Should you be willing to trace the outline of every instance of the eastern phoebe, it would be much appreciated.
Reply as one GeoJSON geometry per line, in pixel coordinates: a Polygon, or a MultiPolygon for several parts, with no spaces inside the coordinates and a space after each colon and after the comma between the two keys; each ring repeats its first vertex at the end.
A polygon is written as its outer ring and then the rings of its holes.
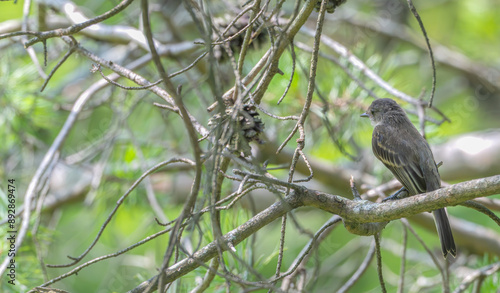
{"type": "MultiPolygon", "coordinates": [[[[372,138],[372,149],[374,154],[393,174],[408,192],[409,196],[436,190],[440,188],[440,176],[431,150],[428,144],[411,122],[403,109],[392,99],[385,98],[375,100],[361,117],[369,117],[374,127],[372,138]]],[[[437,230],[441,243],[444,259],[449,252],[454,258],[456,255],[456,248],[453,237],[446,210],[444,208],[433,211],[437,230]]]]}

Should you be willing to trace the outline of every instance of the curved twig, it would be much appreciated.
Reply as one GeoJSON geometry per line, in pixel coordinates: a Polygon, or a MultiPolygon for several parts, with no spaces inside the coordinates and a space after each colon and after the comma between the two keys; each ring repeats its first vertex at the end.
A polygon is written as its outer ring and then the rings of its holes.
{"type": "Polygon", "coordinates": [[[134,1],[132,0],[124,0],[110,10],[103,14],[78,24],[76,24],[64,29],[58,29],[39,33],[37,36],[28,41],[23,45],[27,48],[38,42],[42,42],[50,38],[57,37],[65,36],[74,34],[90,26],[101,22],[117,14],[123,10],[134,1]]]}
{"type": "Polygon", "coordinates": [[[377,263],[377,271],[379,282],[381,286],[381,291],[385,293],[388,291],[387,290],[385,286],[385,282],[383,276],[382,265],[382,261],[380,245],[380,234],[375,234],[374,237],[377,263]]]}
{"type": "Polygon", "coordinates": [[[431,45],[426,31],[423,23],[418,12],[413,4],[412,0],[407,0],[408,5],[410,9],[417,21],[419,25],[426,42],[426,43],[429,53],[432,69],[432,87],[429,101],[427,106],[430,108],[432,105],[434,97],[436,86],[436,71],[435,62],[431,45]]]}
{"type": "Polygon", "coordinates": [[[182,162],[187,163],[193,165],[192,161],[182,158],[174,158],[167,161],[162,162],[154,166],[141,175],[132,185],[120,198],[113,209],[104,222],[96,236],[93,241],[85,251],[78,257],[73,257],[69,256],[67,257],[73,260],[73,261],[67,264],[57,265],[48,265],[46,266],[56,268],[64,267],[68,267],[73,265],[77,263],[87,255],[95,245],[100,238],[105,229],[118,210],[121,205],[132,191],[149,175],[155,172],[163,167],[172,163],[182,162]]]}

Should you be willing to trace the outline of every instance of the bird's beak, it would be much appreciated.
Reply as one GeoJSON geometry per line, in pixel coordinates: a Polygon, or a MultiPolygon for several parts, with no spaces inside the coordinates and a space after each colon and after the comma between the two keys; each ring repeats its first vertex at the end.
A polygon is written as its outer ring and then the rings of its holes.
{"type": "Polygon", "coordinates": [[[369,117],[369,116],[366,112],[362,114],[361,113],[360,117],[369,117]]]}

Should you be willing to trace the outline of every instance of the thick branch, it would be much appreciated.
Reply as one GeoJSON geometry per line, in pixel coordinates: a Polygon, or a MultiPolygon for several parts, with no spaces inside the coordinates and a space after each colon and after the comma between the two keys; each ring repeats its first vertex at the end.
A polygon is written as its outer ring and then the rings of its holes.
{"type": "MultiPolygon", "coordinates": [[[[500,175],[464,182],[424,194],[414,196],[396,201],[381,203],[373,203],[368,201],[350,200],[343,197],[303,188],[297,189],[281,201],[275,203],[265,210],[258,214],[242,225],[226,234],[222,238],[222,242],[230,242],[235,246],[260,229],[283,215],[290,210],[303,206],[313,206],[340,216],[346,221],[364,223],[388,221],[410,216],[448,206],[459,204],[467,200],[500,193],[500,175]]],[[[182,260],[168,268],[165,272],[165,282],[171,282],[190,272],[217,255],[217,242],[212,242],[188,258],[182,260]]],[[[156,287],[156,276],[128,292],[130,293],[141,292],[148,286],[156,287]]],[[[219,248],[225,250],[229,246],[223,246],[219,248]]]]}
{"type": "Polygon", "coordinates": [[[340,216],[346,221],[364,223],[389,221],[401,218],[408,217],[424,212],[432,211],[444,207],[457,205],[467,200],[500,193],[500,175],[478,179],[460,183],[423,194],[412,196],[404,199],[382,203],[380,204],[367,201],[352,201],[339,196],[332,195],[317,191],[306,190],[301,198],[303,205],[317,207],[321,209],[340,216]]]}
{"type": "MultiPolygon", "coordinates": [[[[264,211],[258,214],[242,225],[226,234],[222,237],[221,241],[225,243],[231,242],[235,246],[262,228],[292,209],[302,206],[302,204],[299,200],[298,196],[289,196],[283,200],[272,205],[264,211]]],[[[169,267],[165,272],[164,282],[168,283],[171,282],[199,267],[201,263],[206,262],[217,255],[218,247],[217,241],[215,240],[192,255],[192,257],[184,259],[169,267]]],[[[157,287],[157,278],[156,276],[142,283],[137,287],[128,292],[135,293],[142,292],[149,286],[157,287]]],[[[227,250],[228,246],[220,246],[219,248],[223,250],[227,250]]]]}

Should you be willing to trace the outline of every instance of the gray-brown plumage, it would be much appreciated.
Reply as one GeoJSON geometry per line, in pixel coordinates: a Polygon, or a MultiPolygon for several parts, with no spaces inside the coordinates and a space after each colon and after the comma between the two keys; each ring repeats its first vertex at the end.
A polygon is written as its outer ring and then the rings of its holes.
{"type": "MultiPolygon", "coordinates": [[[[430,148],[428,144],[411,122],[402,108],[393,99],[378,99],[373,102],[365,113],[360,116],[365,117],[369,117],[374,127],[372,138],[372,149],[375,156],[387,167],[406,189],[410,195],[415,195],[435,190],[440,188],[440,176],[430,148]]],[[[442,248],[443,255],[445,259],[448,253],[456,257],[456,248],[445,208],[433,211],[435,221],[442,248]]]]}

